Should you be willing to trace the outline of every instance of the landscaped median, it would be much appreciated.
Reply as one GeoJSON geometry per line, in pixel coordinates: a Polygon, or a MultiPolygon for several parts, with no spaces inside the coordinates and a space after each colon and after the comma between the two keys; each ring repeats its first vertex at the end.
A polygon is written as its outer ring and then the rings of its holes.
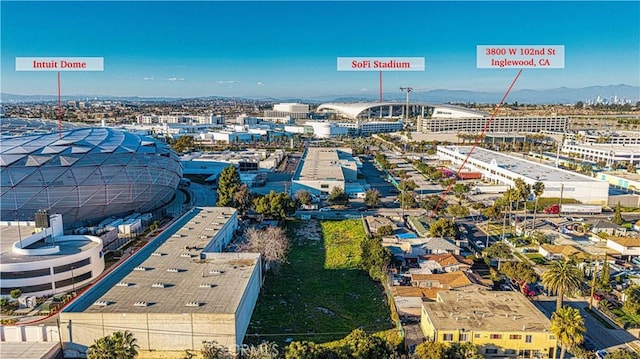
{"type": "Polygon", "coordinates": [[[361,221],[356,219],[339,221],[290,221],[287,225],[292,244],[287,261],[277,273],[268,273],[246,335],[245,342],[256,343],[265,340],[284,345],[291,341],[312,341],[316,343],[325,343],[343,338],[356,328],[361,328],[368,333],[381,332],[394,328],[390,315],[390,311],[380,285],[372,280],[367,273],[359,268],[361,260],[361,243],[366,237],[361,221]]]}

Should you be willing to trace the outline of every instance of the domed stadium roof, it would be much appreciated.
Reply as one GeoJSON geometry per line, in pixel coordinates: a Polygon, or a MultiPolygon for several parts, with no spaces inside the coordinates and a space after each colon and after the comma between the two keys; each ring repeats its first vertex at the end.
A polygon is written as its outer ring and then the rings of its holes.
{"type": "Polygon", "coordinates": [[[66,223],[87,222],[97,219],[129,212],[145,212],[168,203],[174,195],[182,174],[182,168],[176,155],[167,145],[151,138],[108,128],[84,128],[65,132],[11,137],[3,137],[0,152],[0,166],[2,170],[0,176],[0,214],[2,220],[33,219],[33,213],[39,210],[48,210],[53,213],[61,213],[66,223]]]}

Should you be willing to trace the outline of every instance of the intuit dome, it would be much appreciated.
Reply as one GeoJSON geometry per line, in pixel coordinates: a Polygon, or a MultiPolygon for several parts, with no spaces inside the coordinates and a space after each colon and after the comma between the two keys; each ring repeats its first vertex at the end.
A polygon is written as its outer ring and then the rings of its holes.
{"type": "Polygon", "coordinates": [[[173,197],[182,174],[182,168],[176,155],[168,146],[151,138],[107,128],[87,128],[60,133],[7,137],[3,138],[0,154],[0,189],[0,215],[2,220],[32,219],[35,211],[44,210],[62,214],[66,223],[77,223],[132,212],[147,212],[167,204],[173,197]]]}

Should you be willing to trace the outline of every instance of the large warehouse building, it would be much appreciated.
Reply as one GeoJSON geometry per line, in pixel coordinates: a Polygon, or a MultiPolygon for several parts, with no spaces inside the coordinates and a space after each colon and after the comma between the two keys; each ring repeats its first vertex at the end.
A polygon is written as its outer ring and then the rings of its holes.
{"type": "Polygon", "coordinates": [[[302,156],[292,179],[292,193],[302,190],[308,191],[316,195],[327,195],[336,187],[348,193],[355,193],[364,191],[357,181],[357,174],[359,162],[352,156],[351,149],[337,148],[307,148],[302,156]]]}
{"type": "Polygon", "coordinates": [[[2,138],[2,145],[0,153],[0,186],[2,190],[0,197],[0,219],[5,220],[24,220],[33,219],[34,213],[40,210],[46,210],[63,215],[65,223],[82,225],[95,220],[112,216],[126,215],[135,212],[149,212],[170,202],[174,196],[182,174],[182,168],[176,154],[166,145],[151,138],[107,128],[85,128],[65,132],[2,138]]]}
{"type": "MultiPolygon", "coordinates": [[[[532,185],[540,180],[545,186],[543,197],[572,198],[586,204],[607,205],[609,188],[609,183],[598,179],[507,155],[501,153],[480,148],[475,148],[464,167],[472,171],[481,172],[484,179],[497,183],[513,186],[515,178],[521,178],[527,183],[532,185]]],[[[438,158],[443,161],[450,161],[456,168],[462,164],[471,150],[472,146],[438,146],[437,151],[438,158]]]]}
{"type": "Polygon", "coordinates": [[[61,313],[62,337],[67,350],[74,349],[82,353],[97,339],[111,334],[116,331],[131,330],[139,345],[140,358],[183,358],[186,350],[199,351],[203,348],[203,341],[213,341],[234,351],[242,344],[262,283],[261,256],[257,253],[222,253],[218,252],[232,237],[237,224],[237,213],[235,209],[224,207],[195,208],[183,216],[177,222],[81,296],[61,313]]]}

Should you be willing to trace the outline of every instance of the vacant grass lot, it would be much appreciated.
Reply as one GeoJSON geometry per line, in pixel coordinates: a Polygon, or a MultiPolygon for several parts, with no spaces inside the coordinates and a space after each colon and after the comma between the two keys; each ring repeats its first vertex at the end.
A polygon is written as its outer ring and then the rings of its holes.
{"type": "Polygon", "coordinates": [[[360,243],[365,236],[360,220],[346,220],[342,221],[324,221],[319,224],[315,221],[295,221],[288,224],[288,231],[293,243],[288,259],[288,263],[282,266],[278,273],[268,273],[267,277],[247,331],[245,342],[254,343],[264,340],[275,341],[281,345],[292,340],[305,340],[322,343],[339,339],[350,333],[354,329],[360,327],[369,332],[375,332],[393,328],[390,318],[389,308],[380,287],[370,279],[366,273],[358,269],[361,257],[360,243]]]}

